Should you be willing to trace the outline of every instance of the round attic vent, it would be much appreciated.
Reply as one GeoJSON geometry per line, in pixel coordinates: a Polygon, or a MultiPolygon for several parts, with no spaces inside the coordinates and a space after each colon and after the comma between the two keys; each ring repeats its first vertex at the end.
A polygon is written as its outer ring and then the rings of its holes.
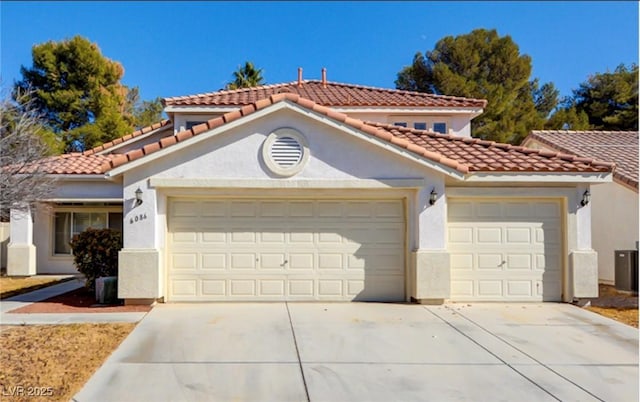
{"type": "Polygon", "coordinates": [[[309,153],[306,140],[302,134],[296,130],[289,128],[282,128],[274,131],[268,136],[263,145],[262,155],[266,166],[274,173],[281,176],[291,176],[301,171],[308,159],[309,153]]]}

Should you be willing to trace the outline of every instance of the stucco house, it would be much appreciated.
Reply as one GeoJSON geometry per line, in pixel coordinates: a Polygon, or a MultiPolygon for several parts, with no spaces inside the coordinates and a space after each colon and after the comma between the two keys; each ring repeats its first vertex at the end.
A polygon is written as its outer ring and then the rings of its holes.
{"type": "Polygon", "coordinates": [[[470,123],[484,108],[487,101],[328,82],[324,70],[321,80],[299,80],[289,83],[163,99],[169,119],[88,151],[43,160],[42,166],[60,179],[56,197],[41,202],[50,206],[47,211],[12,211],[8,272],[18,274],[74,271],[68,245],[70,237],[88,227],[110,227],[123,231],[124,247],[120,254],[118,293],[128,303],[236,300],[341,300],[442,302],[446,301],[570,301],[576,297],[597,297],[597,256],[591,245],[591,204],[582,201],[591,184],[611,182],[613,164],[549,151],[540,151],[471,138],[470,123]]]}
{"type": "Polygon", "coordinates": [[[612,182],[595,186],[591,189],[592,209],[592,245],[598,256],[599,279],[601,283],[613,285],[615,278],[615,250],[636,250],[639,237],[639,198],[638,194],[639,160],[638,131],[582,131],[548,130],[546,131],[534,131],[523,141],[522,145],[531,148],[571,154],[579,157],[594,158],[612,162],[616,165],[612,182]]]}

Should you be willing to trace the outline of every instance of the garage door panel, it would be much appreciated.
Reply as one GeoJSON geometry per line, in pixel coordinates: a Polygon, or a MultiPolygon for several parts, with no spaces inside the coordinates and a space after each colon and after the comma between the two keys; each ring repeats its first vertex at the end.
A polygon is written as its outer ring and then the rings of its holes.
{"type": "Polygon", "coordinates": [[[287,259],[285,253],[259,253],[258,261],[260,269],[273,269],[282,270],[286,264],[284,263],[287,259]]]}
{"type": "Polygon", "coordinates": [[[533,270],[534,268],[532,261],[532,254],[506,254],[506,268],[509,270],[533,270]]]}
{"type": "Polygon", "coordinates": [[[492,298],[501,297],[503,294],[503,285],[502,280],[496,279],[491,280],[479,280],[477,283],[477,293],[480,298],[492,298]]]}
{"type": "Polygon", "coordinates": [[[170,200],[169,209],[173,214],[175,203],[179,203],[181,216],[170,215],[168,225],[168,299],[177,301],[218,300],[350,300],[363,297],[375,300],[374,294],[378,291],[382,300],[404,300],[404,218],[403,202],[396,200],[311,201],[301,200],[288,201],[276,200],[200,200],[196,201],[170,200]]]}
{"type": "Polygon", "coordinates": [[[203,279],[201,281],[201,294],[204,296],[224,296],[226,293],[226,281],[218,279],[219,280],[203,279]]]}
{"type": "Polygon", "coordinates": [[[505,245],[514,244],[530,244],[532,240],[531,229],[527,227],[506,227],[505,230],[506,235],[505,238],[505,245]]]}
{"type": "Polygon", "coordinates": [[[239,270],[252,269],[256,268],[256,264],[257,256],[255,253],[231,253],[230,263],[229,268],[231,270],[239,270]]]}
{"type": "Polygon", "coordinates": [[[560,300],[562,284],[562,239],[561,234],[560,203],[553,201],[478,201],[449,199],[448,247],[451,258],[451,291],[453,300],[510,300],[517,301],[560,300]]]}
{"type": "Polygon", "coordinates": [[[175,279],[170,282],[171,288],[171,294],[178,296],[196,296],[197,283],[197,279],[175,279]]]}
{"type": "Polygon", "coordinates": [[[256,280],[250,279],[233,279],[229,281],[230,289],[230,296],[256,296],[256,280]]]}
{"type": "Polygon", "coordinates": [[[344,269],[344,255],[341,253],[319,253],[318,256],[318,268],[322,270],[331,269],[344,269]]]}
{"type": "Polygon", "coordinates": [[[474,268],[474,255],[469,253],[470,254],[450,254],[450,265],[452,270],[470,270],[474,268]]]}
{"type": "Polygon", "coordinates": [[[265,279],[259,281],[259,291],[260,289],[259,295],[264,296],[285,296],[285,280],[280,279],[278,280],[271,279],[269,280],[263,280],[265,279]]]}
{"type": "Polygon", "coordinates": [[[174,269],[179,270],[197,270],[197,260],[198,258],[197,253],[174,253],[172,256],[172,261],[174,269]]]}
{"type": "Polygon", "coordinates": [[[201,268],[204,270],[218,270],[218,271],[226,269],[227,262],[227,258],[226,254],[222,253],[202,253],[201,256],[201,268]]]}
{"type": "Polygon", "coordinates": [[[476,230],[476,242],[479,244],[502,244],[502,229],[494,227],[478,227],[476,230]]]}
{"type": "Polygon", "coordinates": [[[477,269],[487,271],[485,270],[501,271],[503,268],[503,254],[487,253],[477,254],[477,269]]]}
{"type": "Polygon", "coordinates": [[[517,298],[522,297],[529,298],[533,296],[532,281],[528,281],[524,280],[521,281],[513,280],[506,281],[507,285],[507,289],[506,296],[514,298],[513,297],[517,298]]]}
{"type": "Polygon", "coordinates": [[[473,235],[473,228],[467,227],[449,227],[448,238],[449,244],[472,244],[474,236],[473,235]]]}
{"type": "Polygon", "coordinates": [[[310,252],[308,253],[289,253],[289,259],[287,264],[286,264],[289,269],[294,270],[306,270],[313,271],[315,267],[314,260],[315,254],[310,252]]]}
{"type": "Polygon", "coordinates": [[[256,217],[257,213],[257,206],[255,202],[249,201],[239,201],[231,203],[230,213],[231,217],[256,217]]]}

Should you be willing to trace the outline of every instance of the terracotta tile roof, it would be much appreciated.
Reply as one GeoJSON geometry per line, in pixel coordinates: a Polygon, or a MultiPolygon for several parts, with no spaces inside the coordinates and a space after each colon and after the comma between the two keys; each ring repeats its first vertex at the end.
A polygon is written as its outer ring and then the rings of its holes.
{"type": "Polygon", "coordinates": [[[579,131],[557,130],[532,131],[523,143],[534,140],[559,151],[583,157],[594,158],[615,163],[614,179],[638,190],[639,162],[639,148],[638,131],[579,131]]]}
{"type": "Polygon", "coordinates": [[[46,158],[33,165],[27,166],[21,171],[25,173],[38,171],[50,174],[81,174],[85,175],[92,174],[103,174],[106,172],[105,167],[108,166],[108,162],[116,155],[111,154],[105,155],[87,155],[80,153],[70,153],[46,158]]]}
{"type": "Polygon", "coordinates": [[[125,154],[115,155],[110,160],[105,162],[101,169],[107,171],[176,144],[250,114],[276,103],[284,101],[292,102],[323,115],[412,152],[434,162],[444,165],[463,173],[476,171],[499,172],[610,172],[614,164],[555,152],[540,151],[482,140],[439,134],[427,131],[416,130],[378,123],[366,123],[294,94],[286,93],[274,95],[243,107],[239,110],[228,113],[161,140],[125,154]]]}
{"type": "Polygon", "coordinates": [[[382,106],[387,107],[441,107],[445,108],[458,107],[485,108],[487,100],[437,95],[400,90],[380,88],[333,82],[327,82],[325,86],[322,81],[312,80],[304,80],[300,86],[295,82],[261,86],[250,88],[223,91],[187,96],[165,98],[163,101],[166,106],[241,106],[250,104],[275,94],[284,93],[292,93],[313,101],[317,104],[325,106],[342,107],[382,106]]]}
{"type": "Polygon", "coordinates": [[[465,167],[468,172],[610,172],[614,164],[600,161],[593,158],[583,158],[564,153],[533,150],[527,148],[473,138],[463,137],[395,126],[383,123],[369,122],[367,124],[384,130],[397,138],[404,139],[428,151],[457,162],[460,165],[465,167]]]}
{"type": "Polygon", "coordinates": [[[172,126],[172,122],[169,120],[162,120],[162,121],[146,127],[140,129],[132,133],[103,144],[92,149],[83,152],[84,155],[91,155],[105,150],[112,147],[123,143],[140,136],[148,133],[157,129],[168,126],[172,126]]]}

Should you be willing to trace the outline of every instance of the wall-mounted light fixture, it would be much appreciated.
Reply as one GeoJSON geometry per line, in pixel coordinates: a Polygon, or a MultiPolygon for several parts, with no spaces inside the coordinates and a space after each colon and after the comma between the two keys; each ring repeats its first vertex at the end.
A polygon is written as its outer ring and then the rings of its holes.
{"type": "Polygon", "coordinates": [[[436,188],[432,189],[431,194],[430,192],[429,203],[430,205],[434,205],[437,200],[438,194],[435,190],[435,189],[436,188]]]}
{"type": "Polygon", "coordinates": [[[135,192],[136,206],[138,206],[142,204],[143,202],[142,196],[143,192],[139,187],[135,192]]]}
{"type": "Polygon", "coordinates": [[[584,206],[588,205],[590,201],[591,195],[588,189],[586,189],[582,196],[581,205],[584,206]]]}

